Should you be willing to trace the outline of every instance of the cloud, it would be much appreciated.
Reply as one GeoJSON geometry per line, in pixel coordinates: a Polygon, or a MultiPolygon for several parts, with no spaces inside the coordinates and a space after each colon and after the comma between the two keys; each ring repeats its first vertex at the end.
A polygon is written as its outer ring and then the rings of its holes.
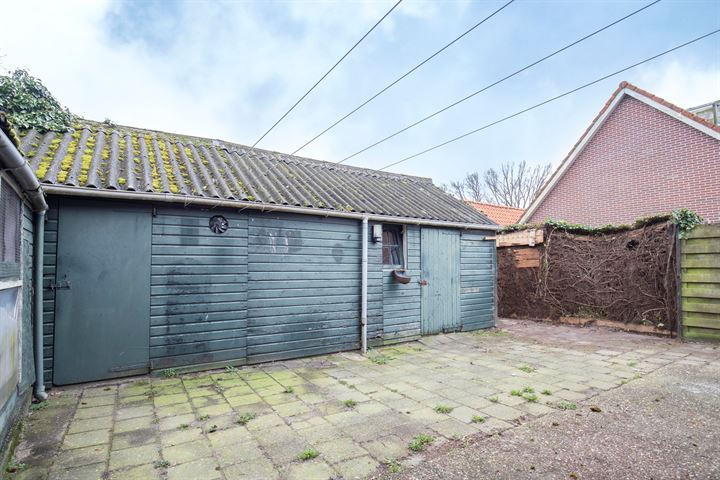
{"type": "Polygon", "coordinates": [[[675,60],[658,68],[648,69],[639,75],[638,86],[647,90],[683,108],[688,108],[715,101],[720,99],[720,65],[704,64],[675,60]]]}

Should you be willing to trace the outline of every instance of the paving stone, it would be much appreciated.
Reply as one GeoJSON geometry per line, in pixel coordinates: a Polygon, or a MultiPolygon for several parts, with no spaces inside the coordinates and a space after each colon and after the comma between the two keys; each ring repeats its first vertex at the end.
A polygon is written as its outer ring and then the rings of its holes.
{"type": "Polygon", "coordinates": [[[232,407],[236,407],[258,403],[263,401],[261,397],[253,393],[253,394],[232,397],[227,399],[227,401],[232,407]]]}
{"type": "Polygon", "coordinates": [[[155,406],[162,406],[176,404],[190,401],[189,398],[185,393],[177,393],[175,394],[155,396],[153,400],[155,406]]]}
{"type": "Polygon", "coordinates": [[[82,420],[74,420],[70,425],[68,432],[68,434],[73,434],[92,431],[95,430],[109,430],[113,424],[113,419],[109,415],[104,417],[100,417],[82,420]]]}
{"type": "Polygon", "coordinates": [[[109,450],[109,445],[105,444],[64,451],[57,456],[55,462],[55,466],[62,469],[88,465],[106,461],[109,450]]]}
{"type": "Polygon", "coordinates": [[[270,445],[278,443],[287,443],[297,439],[296,432],[288,426],[283,424],[257,431],[253,431],[253,438],[262,445],[270,445]]]}
{"type": "Polygon", "coordinates": [[[129,432],[136,430],[144,429],[153,427],[153,417],[146,416],[142,417],[131,418],[126,420],[120,420],[116,421],[113,428],[113,432],[116,434],[120,433],[129,432]]]}
{"type": "Polygon", "coordinates": [[[476,428],[453,418],[451,418],[429,425],[429,427],[443,436],[447,438],[461,438],[478,432],[476,428]]]}
{"type": "Polygon", "coordinates": [[[256,459],[252,461],[238,464],[228,467],[223,470],[226,480],[275,480],[280,478],[279,473],[269,461],[261,459],[256,459]]]}
{"type": "Polygon", "coordinates": [[[163,447],[168,447],[202,439],[204,439],[204,437],[202,429],[197,427],[189,427],[186,429],[177,429],[170,431],[165,431],[160,434],[160,442],[163,447]]]}
{"type": "Polygon", "coordinates": [[[221,466],[222,467],[238,463],[253,461],[263,457],[263,453],[255,442],[245,442],[243,443],[231,444],[221,447],[214,448],[215,455],[218,459],[221,466]]]}
{"type": "Polygon", "coordinates": [[[189,403],[175,403],[177,404],[158,407],[155,410],[155,415],[159,418],[164,418],[171,417],[177,415],[186,415],[190,413],[194,413],[192,407],[189,403]]]}
{"type": "MultiPolygon", "coordinates": [[[[123,408],[118,409],[116,413],[116,420],[122,420],[144,416],[152,416],[153,412],[153,408],[152,405],[144,405],[140,406],[135,406],[123,408]]],[[[104,408],[103,406],[98,408],[104,408]]]]}
{"type": "Polygon", "coordinates": [[[345,480],[363,479],[367,477],[377,469],[380,465],[379,463],[369,456],[365,456],[357,458],[344,461],[338,464],[334,465],[334,467],[341,475],[345,480]]]}
{"type": "Polygon", "coordinates": [[[182,425],[190,425],[196,420],[196,416],[191,413],[190,414],[178,415],[174,416],[166,417],[160,420],[158,426],[161,431],[166,431],[178,429],[177,428],[182,425]]]}
{"type": "Polygon", "coordinates": [[[110,429],[105,429],[103,430],[98,430],[74,434],[70,434],[66,435],[61,448],[66,450],[96,445],[109,443],[110,435],[110,429]]]}
{"type": "Polygon", "coordinates": [[[283,466],[299,460],[298,457],[301,453],[307,449],[313,448],[311,444],[294,439],[262,446],[265,455],[272,463],[279,466],[283,466]]]}
{"type": "Polygon", "coordinates": [[[486,414],[499,419],[508,421],[518,418],[524,414],[521,411],[509,406],[504,405],[500,404],[494,404],[482,410],[486,414]]]}
{"type": "Polygon", "coordinates": [[[336,463],[348,459],[366,455],[368,452],[356,442],[349,438],[338,438],[329,442],[315,444],[316,448],[320,453],[323,459],[327,460],[330,463],[336,463]]]}
{"type": "Polygon", "coordinates": [[[94,396],[88,396],[85,394],[81,399],[78,405],[78,409],[87,408],[101,406],[114,405],[116,400],[116,396],[114,394],[110,395],[94,396]]]}
{"type": "Polygon", "coordinates": [[[298,464],[290,465],[287,470],[286,477],[289,480],[328,480],[334,478],[335,472],[330,466],[323,462],[318,460],[313,460],[298,464]]]}
{"type": "Polygon", "coordinates": [[[76,413],[74,418],[79,420],[83,419],[87,419],[112,416],[114,410],[114,406],[110,405],[108,406],[103,406],[78,409],[76,413]]]}
{"type": "MultiPolygon", "coordinates": [[[[51,480],[97,480],[102,478],[105,471],[105,463],[98,463],[96,464],[67,469],[55,469],[51,471],[50,476],[51,480]]],[[[19,477],[13,474],[12,478],[15,479],[19,477]]]]}
{"type": "Polygon", "coordinates": [[[196,409],[198,415],[202,416],[207,415],[211,417],[218,416],[226,414],[233,412],[232,407],[226,403],[215,405],[199,408],[196,409]]]}
{"type": "Polygon", "coordinates": [[[155,446],[149,445],[151,446],[142,446],[113,451],[110,455],[110,470],[149,463],[151,463],[159,459],[159,454],[155,446]]]}
{"type": "Polygon", "coordinates": [[[408,454],[407,445],[402,439],[394,435],[389,435],[375,440],[364,443],[361,445],[377,460],[382,462],[388,459],[400,458],[408,454]]]}
{"type": "Polygon", "coordinates": [[[167,473],[167,480],[194,480],[198,479],[209,480],[221,478],[222,475],[215,460],[211,458],[203,458],[203,459],[192,461],[181,465],[170,467],[167,473]]]}
{"type": "Polygon", "coordinates": [[[212,451],[207,439],[202,439],[167,447],[163,447],[162,454],[164,458],[174,464],[180,464],[212,456],[212,451]]]}
{"type": "Polygon", "coordinates": [[[157,439],[157,429],[153,427],[149,428],[139,429],[113,435],[112,441],[111,450],[116,450],[133,447],[156,443],[157,439]]]}
{"type": "Polygon", "coordinates": [[[337,426],[344,426],[351,425],[363,422],[367,420],[367,417],[357,412],[351,411],[345,411],[329,415],[324,416],[325,420],[337,426]]]}
{"type": "Polygon", "coordinates": [[[222,446],[244,442],[251,440],[251,435],[247,428],[240,426],[207,434],[208,438],[212,446],[216,448],[222,446]]]}
{"type": "Polygon", "coordinates": [[[111,471],[109,476],[110,480],[135,480],[158,479],[162,479],[162,469],[156,469],[153,464],[144,464],[146,465],[141,465],[124,469],[111,471]]]}

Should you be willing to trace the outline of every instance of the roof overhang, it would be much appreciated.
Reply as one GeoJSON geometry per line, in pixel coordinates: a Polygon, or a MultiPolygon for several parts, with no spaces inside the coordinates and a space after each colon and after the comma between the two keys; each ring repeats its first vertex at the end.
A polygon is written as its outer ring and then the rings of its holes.
{"type": "Polygon", "coordinates": [[[243,210],[251,209],[266,212],[280,212],[301,214],[326,217],[353,219],[360,221],[367,217],[370,221],[441,227],[468,230],[478,230],[495,231],[501,227],[494,224],[461,223],[417,218],[373,214],[360,212],[345,212],[288,205],[281,205],[216,198],[198,197],[149,192],[132,192],[54,185],[44,185],[43,188],[47,194],[51,194],[63,196],[84,197],[132,201],[142,201],[172,203],[188,206],[202,206],[210,208],[222,207],[243,210]]]}
{"type": "Polygon", "coordinates": [[[632,97],[720,141],[720,132],[664,104],[626,85],[615,93],[610,102],[596,118],[577,143],[546,182],[538,193],[535,198],[520,219],[518,223],[526,223],[581,153],[590,141],[623,99],[627,96],[632,97]]]}

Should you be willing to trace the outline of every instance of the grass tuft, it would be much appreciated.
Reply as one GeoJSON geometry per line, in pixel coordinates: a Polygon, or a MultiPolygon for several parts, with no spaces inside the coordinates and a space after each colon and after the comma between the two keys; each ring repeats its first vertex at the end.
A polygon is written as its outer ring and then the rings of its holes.
{"type": "Polygon", "coordinates": [[[302,452],[298,455],[298,459],[304,461],[310,460],[315,458],[319,456],[320,454],[318,451],[312,448],[307,448],[302,452]]]}
{"type": "Polygon", "coordinates": [[[402,468],[400,463],[399,463],[397,459],[391,458],[393,459],[388,459],[385,461],[385,465],[386,465],[389,473],[396,473],[400,472],[402,468]]]}
{"type": "Polygon", "coordinates": [[[486,419],[483,417],[479,415],[474,415],[472,418],[472,422],[475,423],[484,423],[486,419]]]}
{"type": "Polygon", "coordinates": [[[536,369],[528,365],[524,364],[520,366],[519,365],[518,369],[526,373],[533,373],[536,369]]]}
{"type": "Polygon", "coordinates": [[[357,401],[356,401],[352,399],[347,399],[343,401],[344,405],[349,408],[353,408],[357,405],[357,401]]]}
{"type": "Polygon", "coordinates": [[[255,418],[256,416],[255,414],[250,412],[246,412],[238,417],[235,422],[241,425],[245,425],[255,418]]]}
{"type": "Polygon", "coordinates": [[[446,405],[438,404],[440,405],[435,406],[434,409],[437,413],[444,414],[448,414],[452,412],[453,408],[446,405]]]}
{"type": "Polygon", "coordinates": [[[434,438],[430,435],[426,434],[420,434],[415,436],[408,446],[410,450],[415,451],[413,452],[422,451],[425,447],[425,446],[433,442],[434,438]]]}

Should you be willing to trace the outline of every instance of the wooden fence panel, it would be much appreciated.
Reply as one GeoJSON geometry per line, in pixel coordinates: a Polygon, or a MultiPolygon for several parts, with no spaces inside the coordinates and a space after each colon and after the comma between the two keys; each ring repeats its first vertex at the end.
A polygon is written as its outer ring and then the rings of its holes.
{"type": "Polygon", "coordinates": [[[682,333],[685,338],[692,339],[704,339],[720,341],[720,224],[700,225],[691,231],[687,238],[682,241],[681,250],[681,276],[680,274],[682,305],[682,333]]]}

